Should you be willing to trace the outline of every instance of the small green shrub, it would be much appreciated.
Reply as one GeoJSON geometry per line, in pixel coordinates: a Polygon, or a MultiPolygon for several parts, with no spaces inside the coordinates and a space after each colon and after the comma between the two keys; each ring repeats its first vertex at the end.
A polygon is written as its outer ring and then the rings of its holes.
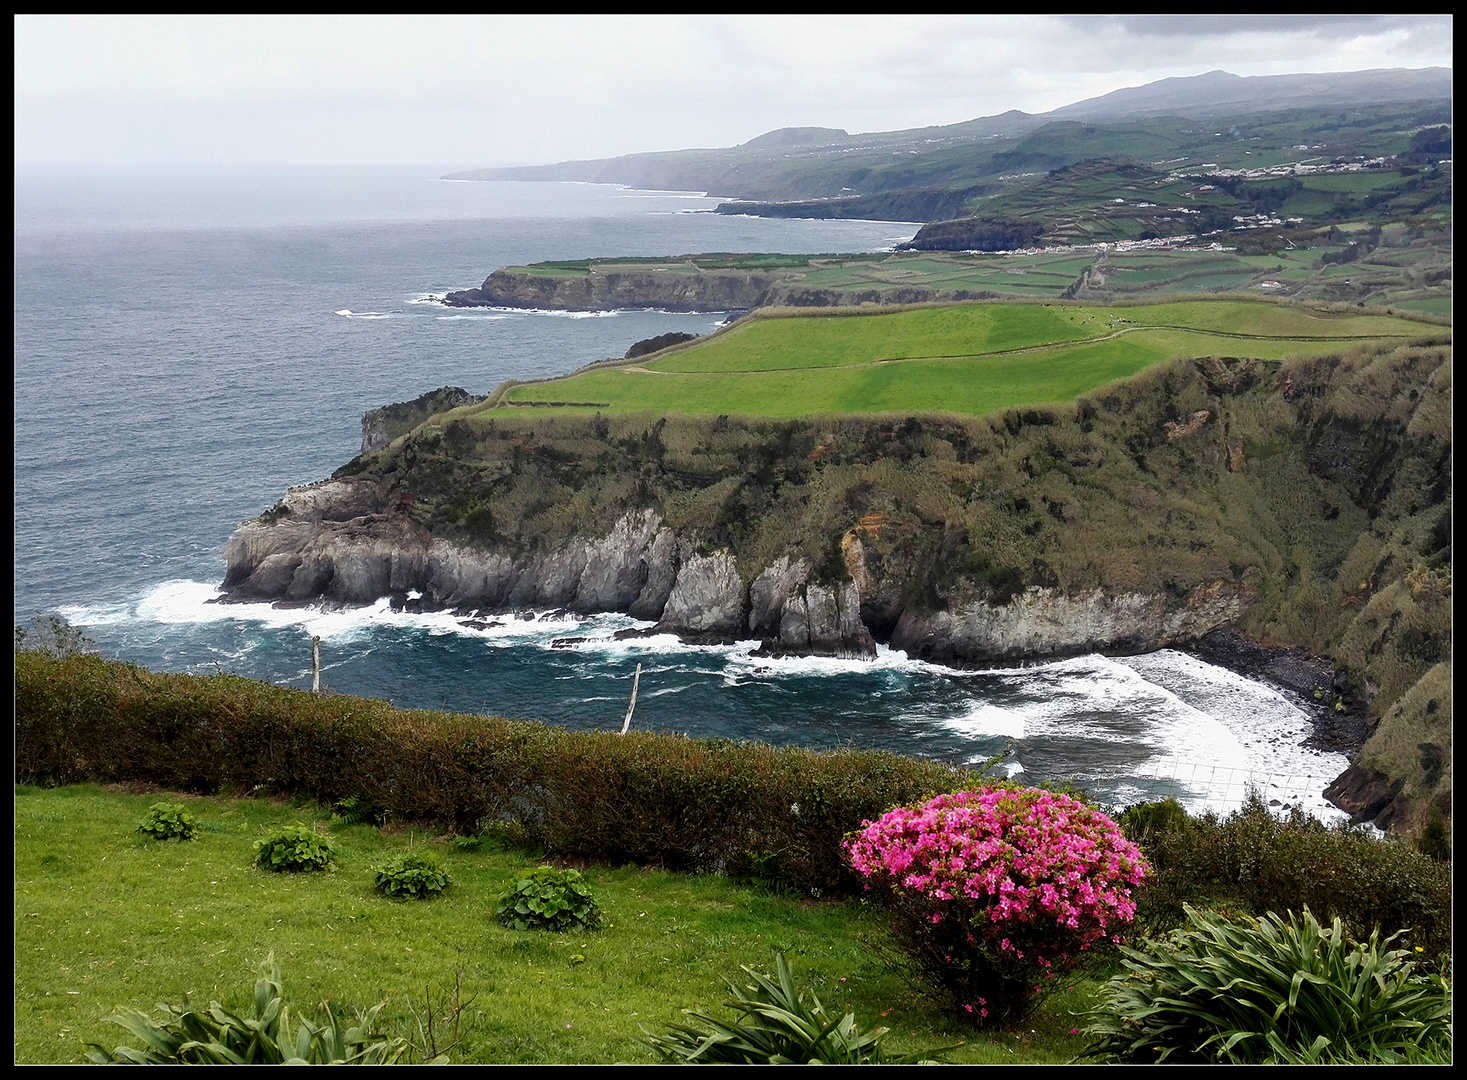
{"type": "Polygon", "coordinates": [[[385,816],[379,812],[369,799],[355,794],[336,801],[333,805],[332,823],[352,825],[357,824],[380,824],[385,816]]]}
{"type": "Polygon", "coordinates": [[[256,984],[254,995],[255,1017],[249,1020],[225,1009],[216,1001],[203,1010],[160,1003],[161,1021],[133,1009],[120,1009],[107,1020],[125,1028],[144,1044],[142,1049],[122,1045],[110,1050],[94,1042],[85,1056],[93,1063],[182,1064],[389,1064],[401,1062],[411,1048],[407,1040],[381,1034],[375,1029],[383,1002],[358,1015],[353,1026],[335,1018],[328,1002],[321,1003],[326,1022],[318,1024],[303,1016],[297,1016],[293,1033],[290,1008],[284,1001],[279,969],[272,953],[262,968],[264,975],[256,984]]]}
{"type": "Polygon", "coordinates": [[[36,614],[28,627],[15,626],[15,651],[35,651],[60,659],[87,654],[96,644],[78,628],[71,626],[67,620],[57,615],[36,614]]]}
{"type": "Polygon", "coordinates": [[[267,870],[298,872],[330,869],[337,849],[328,838],[312,830],[302,822],[295,822],[254,843],[258,864],[267,870]]]}
{"type": "Polygon", "coordinates": [[[1296,1063],[1326,1061],[1397,1062],[1450,1050],[1451,1004],[1447,979],[1423,970],[1409,949],[1390,947],[1399,935],[1380,940],[1378,931],[1358,945],[1344,933],[1338,918],[1326,929],[1310,913],[1231,918],[1186,907],[1188,925],[1141,949],[1123,948],[1125,973],[1110,979],[1085,1031],[1093,1040],[1081,1057],[1120,1062],[1296,1063]]]}
{"type": "Polygon", "coordinates": [[[151,805],[148,813],[139,824],[138,831],[153,839],[163,841],[189,841],[195,839],[199,830],[198,822],[182,803],[159,802],[151,805]]]}
{"type": "Polygon", "coordinates": [[[889,1029],[881,1027],[862,1033],[851,1012],[838,1019],[830,1015],[812,991],[808,1005],[796,986],[783,953],[777,955],[777,980],[746,966],[741,969],[755,982],[747,992],[732,983],[728,984],[734,1000],[726,1002],[740,1017],[730,1023],[694,1010],[682,1010],[687,1017],[706,1026],[672,1025],[661,1035],[641,1026],[643,1037],[635,1040],[656,1052],[665,1063],[840,1064],[900,1064],[931,1060],[924,1054],[895,1058],[885,1056],[878,1045],[889,1029]]]}
{"type": "Polygon", "coordinates": [[[602,913],[580,872],[572,869],[560,870],[547,866],[519,873],[509,888],[499,899],[496,910],[499,921],[504,926],[519,930],[541,929],[559,932],[598,929],[602,922],[602,913]]]}
{"type": "Polygon", "coordinates": [[[523,823],[515,818],[482,822],[472,834],[453,837],[452,844],[456,850],[471,853],[486,850],[521,851],[532,850],[536,847],[523,823]]]}
{"type": "Polygon", "coordinates": [[[1440,811],[1434,809],[1432,814],[1415,845],[1418,851],[1437,862],[1451,862],[1451,841],[1449,828],[1440,811]]]}
{"type": "Polygon", "coordinates": [[[415,899],[424,899],[442,892],[450,883],[450,878],[433,852],[410,852],[394,858],[376,871],[375,884],[378,891],[389,897],[403,897],[415,899]]]}

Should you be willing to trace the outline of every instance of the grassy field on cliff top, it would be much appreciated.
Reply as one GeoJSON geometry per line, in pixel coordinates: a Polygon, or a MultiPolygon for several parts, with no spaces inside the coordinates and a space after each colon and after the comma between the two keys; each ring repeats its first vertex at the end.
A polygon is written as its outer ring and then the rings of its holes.
{"type": "Polygon", "coordinates": [[[1015,406],[1069,401],[1098,387],[1179,356],[1230,356],[1268,360],[1338,351],[1342,346],[1373,340],[1409,341],[1444,335],[1443,328],[1388,314],[1356,310],[1333,312],[1244,299],[1101,307],[1059,304],[961,304],[868,314],[816,313],[750,318],[693,345],[640,362],[594,367],[560,379],[513,387],[503,396],[502,405],[525,407],[545,406],[613,412],[649,410],[793,417],[830,413],[941,412],[980,415],[1015,406]]]}
{"type": "Polygon", "coordinates": [[[727,1018],[725,980],[741,977],[740,964],[771,971],[776,950],[787,954],[798,982],[836,1012],[854,1011],[861,1027],[889,1026],[888,1048],[901,1053],[964,1042],[949,1058],[956,1062],[1063,1062],[1083,1046],[1069,1031],[1095,995],[1095,984],[1081,980],[1053,997],[1022,1031],[973,1035],[922,1002],[872,954],[867,942],[881,933],[880,921],[861,902],[817,903],[714,876],[595,865],[584,870],[609,923],[602,931],[582,935],[509,931],[495,921],[494,902],[516,873],[538,862],[522,852],[461,850],[424,832],[328,823],[322,808],[309,803],[134,793],[83,785],[51,789],[16,787],[15,1061],[26,1063],[79,1062],[85,1042],[138,1045],[136,1038],[104,1020],[118,1005],[154,1014],[155,1002],[218,1001],[247,1015],[259,965],[272,951],[281,968],[285,996],[298,1014],[321,1019],[320,1001],[329,997],[339,1016],[388,998],[383,1018],[394,1032],[418,1038],[412,1011],[423,1012],[424,989],[450,990],[461,967],[464,997],[472,997],[451,1061],[488,1063],[651,1062],[655,1055],[634,1041],[640,1023],[656,1030],[682,1019],[681,1008],[701,1008],[727,1018]],[[341,848],[337,870],[314,874],[272,874],[253,867],[251,841],[298,818],[325,828],[341,848]],[[454,883],[442,897],[420,902],[386,900],[372,889],[372,868],[409,849],[438,851],[454,883]],[[194,843],[160,843],[140,837],[135,828],[152,802],[184,798],[203,829],[194,843]]]}

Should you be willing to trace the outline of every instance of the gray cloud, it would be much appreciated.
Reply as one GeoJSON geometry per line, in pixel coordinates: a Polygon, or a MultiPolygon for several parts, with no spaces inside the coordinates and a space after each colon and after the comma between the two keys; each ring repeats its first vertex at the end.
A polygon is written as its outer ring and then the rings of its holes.
{"type": "Polygon", "coordinates": [[[1451,64],[1450,21],[1435,17],[1302,17],[795,16],[543,17],[536,16],[252,17],[21,17],[15,20],[15,149],[17,162],[371,163],[422,162],[514,163],[740,143],[778,126],[819,125],[861,132],[952,123],[1014,109],[1039,113],[1127,86],[1221,68],[1243,75],[1451,64]]]}
{"type": "Polygon", "coordinates": [[[1451,34],[1451,16],[1306,15],[1131,15],[1127,16],[1066,16],[1065,21],[1083,30],[1109,24],[1137,36],[1188,37],[1200,38],[1262,33],[1306,34],[1317,38],[1338,39],[1385,33],[1398,30],[1451,34]]]}

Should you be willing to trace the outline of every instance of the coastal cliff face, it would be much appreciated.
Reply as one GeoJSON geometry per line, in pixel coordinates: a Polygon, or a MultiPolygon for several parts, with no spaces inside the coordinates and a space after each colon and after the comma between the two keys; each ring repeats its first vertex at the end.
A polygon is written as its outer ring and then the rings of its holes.
{"type": "MultiPolygon", "coordinates": [[[[812,581],[812,562],[781,555],[746,582],[731,550],[700,554],[652,509],[624,515],[603,538],[576,539],[537,557],[519,558],[438,539],[393,508],[384,487],[371,479],[345,478],[290,490],[269,518],[243,523],[224,549],[227,570],[224,585],[232,600],[330,601],[355,605],[417,593],[416,607],[482,613],[532,609],[566,609],[580,613],[623,612],[658,623],[654,629],[703,643],[763,639],[763,655],[815,655],[854,659],[874,657],[876,641],[860,613],[886,583],[868,575],[823,586],[812,581]]],[[[1075,595],[1033,586],[1000,604],[974,597],[937,612],[902,611],[889,641],[914,656],[955,664],[1062,657],[1102,650],[1138,653],[1197,638],[1245,613],[1254,597],[1249,587],[1218,581],[1199,586],[1177,602],[1159,595],[1091,590],[1075,595]]]]}
{"type": "Polygon", "coordinates": [[[1336,678],[1312,691],[1322,705],[1370,725],[1356,776],[1341,779],[1340,801],[1411,830],[1430,806],[1450,812],[1450,349],[1404,348],[1274,364],[1224,360],[1176,361],[1067,406],[1018,410],[989,418],[837,416],[797,421],[645,415],[566,415],[556,410],[461,407],[344,466],[332,480],[290,491],[272,511],[240,526],[225,549],[228,600],[364,603],[389,595],[399,604],[476,613],[530,608],[625,612],[694,641],[760,640],[765,655],[872,656],[879,642],[946,665],[982,665],[1190,643],[1223,626],[1260,645],[1285,646],[1328,658],[1336,678]]]}
{"type": "Polygon", "coordinates": [[[467,307],[485,306],[574,311],[597,311],[624,308],[649,308],[685,312],[713,312],[754,308],[763,305],[771,287],[781,280],[783,274],[701,269],[674,265],[644,272],[604,272],[593,268],[586,272],[560,275],[536,274],[500,269],[489,275],[480,288],[448,293],[444,301],[448,306],[467,307]]]}
{"type": "Polygon", "coordinates": [[[806,307],[850,306],[871,303],[889,305],[991,299],[999,295],[989,290],[939,289],[926,286],[876,286],[859,290],[806,287],[801,271],[750,272],[672,265],[644,272],[590,270],[555,275],[500,269],[489,275],[480,288],[447,293],[443,303],[456,307],[500,307],[549,310],[586,311],[645,308],[683,312],[717,312],[773,306],[806,307]]]}
{"type": "Polygon", "coordinates": [[[427,393],[412,401],[394,404],[367,411],[362,418],[362,432],[361,453],[365,454],[385,447],[395,439],[408,433],[431,417],[461,407],[476,404],[485,398],[480,395],[474,395],[458,387],[446,387],[427,393]]]}

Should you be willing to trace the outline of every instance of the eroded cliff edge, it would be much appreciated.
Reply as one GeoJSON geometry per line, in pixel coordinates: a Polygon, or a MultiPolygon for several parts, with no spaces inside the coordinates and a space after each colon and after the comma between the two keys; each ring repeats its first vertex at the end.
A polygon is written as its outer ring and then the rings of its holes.
{"type": "Polygon", "coordinates": [[[492,272],[478,288],[449,292],[442,301],[450,307],[496,307],[572,311],[598,311],[645,308],[682,312],[722,312],[770,306],[824,307],[866,304],[908,304],[996,298],[997,294],[988,290],[940,289],[925,285],[876,285],[863,289],[816,288],[805,284],[805,267],[787,267],[760,271],[716,268],[668,261],[664,266],[642,270],[604,269],[594,266],[584,270],[552,274],[505,267],[492,272]]]}
{"type": "Polygon", "coordinates": [[[471,405],[437,417],[344,467],[331,481],[291,491],[274,510],[240,527],[225,550],[231,599],[364,603],[381,598],[472,613],[532,608],[627,612],[695,640],[763,639],[767,651],[860,657],[883,641],[912,655],[959,665],[1154,649],[1228,627],[1256,642],[1302,648],[1331,659],[1341,679],[1325,691],[1342,709],[1395,720],[1376,729],[1335,796],[1345,806],[1389,820],[1450,809],[1450,351],[1446,348],[1406,348],[1281,364],[1218,360],[1172,363],[1068,406],[1014,411],[994,418],[836,417],[800,421],[647,415],[598,416],[471,405]]]}

